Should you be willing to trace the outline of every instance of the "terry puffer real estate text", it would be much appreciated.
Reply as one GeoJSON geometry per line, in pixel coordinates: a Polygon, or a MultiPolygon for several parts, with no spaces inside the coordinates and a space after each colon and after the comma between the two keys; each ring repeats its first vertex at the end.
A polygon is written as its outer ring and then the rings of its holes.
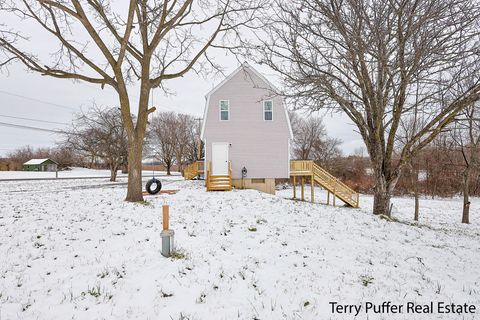
{"type": "Polygon", "coordinates": [[[352,314],[357,316],[361,313],[370,314],[426,314],[473,314],[477,312],[477,308],[475,305],[466,303],[460,304],[440,301],[421,304],[414,302],[408,302],[401,304],[396,304],[390,301],[385,301],[381,303],[366,302],[359,304],[344,304],[337,302],[329,302],[332,314],[352,314]]]}

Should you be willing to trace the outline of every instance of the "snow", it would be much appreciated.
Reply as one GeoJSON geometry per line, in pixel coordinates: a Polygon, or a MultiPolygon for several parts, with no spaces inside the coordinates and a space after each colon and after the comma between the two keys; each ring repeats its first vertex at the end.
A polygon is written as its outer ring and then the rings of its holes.
{"type": "MultiPolygon", "coordinates": [[[[77,178],[110,177],[110,170],[95,169],[91,169],[75,167],[71,170],[59,171],[57,176],[60,178],[77,178]]],[[[6,179],[40,179],[47,178],[51,179],[56,177],[56,172],[23,171],[0,171],[0,181],[6,179]]],[[[149,170],[148,171],[144,171],[144,175],[151,175],[153,171],[149,170]]],[[[155,174],[161,175],[165,175],[167,172],[160,172],[156,171],[155,174]]],[[[119,171],[118,177],[127,176],[126,174],[121,174],[119,171]]],[[[179,173],[172,173],[175,175],[179,175],[179,173]]]]}
{"type": "MultiPolygon", "coordinates": [[[[27,182],[0,182],[0,319],[343,319],[354,319],[354,315],[331,315],[329,302],[351,303],[392,301],[396,303],[440,301],[475,304],[479,309],[480,219],[476,214],[480,209],[480,199],[472,199],[472,224],[461,225],[461,199],[422,200],[420,224],[412,225],[413,199],[394,198],[394,213],[399,222],[390,222],[371,215],[372,197],[361,196],[361,209],[353,209],[290,200],[292,189],[281,190],[274,196],[251,190],[235,190],[231,192],[205,192],[204,181],[182,181],[180,176],[162,177],[164,189],[180,189],[177,194],[146,197],[147,204],[125,203],[125,181],[110,183],[106,180],[67,180],[27,182]],[[177,258],[165,258],[160,255],[161,208],[163,204],[170,204],[171,227],[175,232],[177,258]]],[[[474,319],[475,315],[375,315],[368,315],[370,319],[474,319]]],[[[324,202],[327,196],[318,189],[315,201],[324,202]]],[[[367,319],[364,313],[356,319],[367,319]]]]}
{"type": "Polygon", "coordinates": [[[50,159],[46,158],[43,158],[45,159],[32,159],[24,163],[24,165],[36,165],[41,164],[50,159]]]}

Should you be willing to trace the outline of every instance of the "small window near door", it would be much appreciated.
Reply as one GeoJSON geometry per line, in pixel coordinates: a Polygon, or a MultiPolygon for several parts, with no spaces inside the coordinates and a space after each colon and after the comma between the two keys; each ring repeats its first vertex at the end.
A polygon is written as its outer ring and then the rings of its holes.
{"type": "Polygon", "coordinates": [[[267,121],[272,121],[273,119],[273,101],[269,100],[267,100],[263,102],[264,116],[264,120],[267,121]]]}
{"type": "Polygon", "coordinates": [[[220,120],[223,121],[228,121],[229,119],[229,101],[225,100],[220,100],[220,120]]]}

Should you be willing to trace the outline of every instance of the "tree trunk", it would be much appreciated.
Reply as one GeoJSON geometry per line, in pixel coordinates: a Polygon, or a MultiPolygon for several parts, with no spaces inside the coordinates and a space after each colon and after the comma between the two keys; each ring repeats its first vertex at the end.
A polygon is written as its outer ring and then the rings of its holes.
{"type": "Polygon", "coordinates": [[[134,202],[138,202],[143,201],[142,188],[142,147],[143,143],[142,139],[138,139],[138,135],[133,137],[135,138],[129,139],[128,150],[128,185],[127,192],[126,201],[134,202]]]}
{"type": "Polygon", "coordinates": [[[470,206],[469,195],[470,179],[471,175],[470,173],[471,169],[472,168],[468,167],[465,170],[464,174],[463,189],[463,206],[462,223],[464,223],[468,224],[469,222],[469,214],[470,206]]]}
{"type": "Polygon", "coordinates": [[[419,171],[416,167],[414,169],[412,165],[411,176],[411,181],[414,192],[415,207],[414,212],[414,221],[418,221],[419,219],[419,189],[418,184],[419,186],[419,181],[418,177],[419,175],[419,171]]]}
{"type": "Polygon", "coordinates": [[[419,193],[417,192],[415,192],[415,205],[414,220],[417,221],[419,220],[419,193]]]}
{"type": "Polygon", "coordinates": [[[389,215],[389,211],[391,195],[390,195],[386,186],[382,185],[378,185],[378,182],[375,187],[374,194],[374,202],[373,213],[376,215],[389,215]]]}
{"type": "Polygon", "coordinates": [[[167,171],[167,175],[170,176],[171,174],[171,168],[172,164],[171,163],[167,163],[166,166],[167,171]]]}
{"type": "Polygon", "coordinates": [[[110,180],[111,182],[115,182],[117,177],[117,169],[118,169],[116,165],[110,165],[110,180]]]}
{"type": "Polygon", "coordinates": [[[392,193],[398,180],[398,178],[388,181],[382,172],[375,174],[376,182],[374,190],[374,202],[373,213],[376,215],[383,215],[390,216],[390,202],[392,193]]]}

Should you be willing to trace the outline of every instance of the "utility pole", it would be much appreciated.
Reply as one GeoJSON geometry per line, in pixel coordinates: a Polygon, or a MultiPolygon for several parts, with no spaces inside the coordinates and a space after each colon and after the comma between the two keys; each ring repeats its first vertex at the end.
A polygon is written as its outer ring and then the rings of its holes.
{"type": "Polygon", "coordinates": [[[203,118],[195,118],[196,121],[198,121],[198,139],[197,156],[197,160],[200,160],[201,158],[201,136],[200,138],[202,124],[203,118]]]}

